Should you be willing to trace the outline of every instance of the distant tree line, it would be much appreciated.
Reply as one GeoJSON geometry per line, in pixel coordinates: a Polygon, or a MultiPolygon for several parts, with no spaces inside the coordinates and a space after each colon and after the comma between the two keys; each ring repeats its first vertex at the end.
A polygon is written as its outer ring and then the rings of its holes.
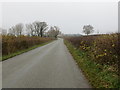
{"type": "Polygon", "coordinates": [[[8,34],[3,34],[6,35],[18,36],[22,35],[33,36],[46,37],[50,37],[57,38],[57,37],[60,33],[61,35],[60,28],[56,26],[51,26],[50,28],[46,22],[34,21],[36,22],[30,23],[25,25],[25,28],[24,25],[21,23],[17,24],[14,26],[13,26],[10,28],[9,29],[7,33],[8,34]],[[26,35],[25,33],[26,31],[26,35]]]}
{"type": "MultiPolygon", "coordinates": [[[[16,24],[16,25],[11,27],[11,29],[10,27],[7,33],[7,30],[0,28],[0,32],[1,31],[3,35],[11,35],[16,36],[25,35],[24,33],[26,30],[26,35],[28,36],[33,36],[46,37],[50,37],[57,38],[58,35],[61,34],[60,29],[58,26],[51,26],[50,28],[46,22],[34,21],[36,22],[30,23],[25,25],[25,31],[24,29],[24,25],[22,23],[16,24]]],[[[94,29],[95,28],[91,25],[84,25],[83,28],[83,34],[84,32],[87,36],[88,35],[94,32],[93,28],[94,29]]]]}

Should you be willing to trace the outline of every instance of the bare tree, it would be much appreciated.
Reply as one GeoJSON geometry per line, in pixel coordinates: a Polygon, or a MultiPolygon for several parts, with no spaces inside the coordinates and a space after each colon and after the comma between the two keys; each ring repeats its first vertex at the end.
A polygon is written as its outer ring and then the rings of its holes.
{"type": "Polygon", "coordinates": [[[48,36],[50,37],[54,37],[55,35],[54,34],[55,32],[54,27],[51,26],[48,32],[47,33],[48,36]]]}
{"type": "Polygon", "coordinates": [[[46,31],[48,27],[46,26],[48,26],[46,22],[43,22],[35,21],[33,24],[35,32],[36,35],[39,36],[43,37],[44,32],[46,31]]]}
{"type": "Polygon", "coordinates": [[[41,22],[40,25],[41,25],[40,32],[41,38],[44,34],[44,32],[48,29],[47,25],[48,26],[46,22],[41,22]]]}
{"type": "Polygon", "coordinates": [[[94,32],[93,28],[94,30],[93,26],[89,25],[85,25],[83,28],[83,32],[88,35],[89,34],[94,32]]]}
{"type": "Polygon", "coordinates": [[[24,24],[20,23],[16,25],[15,26],[16,34],[17,36],[22,35],[23,29],[23,25],[24,24]]]}
{"type": "Polygon", "coordinates": [[[33,26],[33,24],[26,24],[27,32],[28,35],[33,36],[35,35],[35,30],[33,26]]]}
{"type": "Polygon", "coordinates": [[[20,23],[16,25],[11,27],[10,29],[9,27],[9,33],[7,34],[17,36],[22,35],[23,29],[23,25],[24,24],[20,23]]]}
{"type": "Polygon", "coordinates": [[[57,38],[57,36],[61,33],[59,28],[56,26],[52,27],[50,27],[50,31],[49,29],[48,34],[49,37],[53,37],[57,38]]]}

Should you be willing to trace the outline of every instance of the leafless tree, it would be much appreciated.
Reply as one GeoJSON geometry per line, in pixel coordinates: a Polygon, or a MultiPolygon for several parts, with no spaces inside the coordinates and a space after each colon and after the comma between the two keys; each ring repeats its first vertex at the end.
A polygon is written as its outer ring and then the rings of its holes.
{"type": "Polygon", "coordinates": [[[88,35],[89,34],[94,32],[93,28],[94,30],[93,26],[89,25],[85,25],[83,28],[83,32],[88,35]]]}
{"type": "Polygon", "coordinates": [[[48,26],[46,22],[43,22],[35,21],[33,24],[35,32],[36,35],[39,36],[43,37],[44,32],[47,30],[47,26],[48,26]]]}
{"type": "Polygon", "coordinates": [[[35,35],[35,30],[33,26],[33,24],[26,24],[27,32],[28,35],[33,36],[35,35]]]}
{"type": "Polygon", "coordinates": [[[20,23],[16,25],[15,26],[16,34],[17,36],[22,35],[23,29],[23,25],[24,24],[20,23]]]}
{"type": "Polygon", "coordinates": [[[9,27],[9,35],[12,35],[17,36],[22,35],[23,29],[23,25],[24,24],[20,23],[16,25],[11,27],[10,29],[9,27]]]}
{"type": "Polygon", "coordinates": [[[48,34],[49,37],[53,37],[57,38],[57,36],[61,33],[59,28],[56,26],[52,27],[50,27],[50,31],[49,29],[48,34]]]}

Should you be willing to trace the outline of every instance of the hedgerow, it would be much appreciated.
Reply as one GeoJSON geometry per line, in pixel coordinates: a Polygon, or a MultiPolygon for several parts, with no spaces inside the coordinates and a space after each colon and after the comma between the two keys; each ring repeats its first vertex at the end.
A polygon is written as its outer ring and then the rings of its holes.
{"type": "Polygon", "coordinates": [[[21,50],[28,49],[30,47],[35,46],[33,45],[37,45],[53,40],[51,38],[43,37],[39,37],[35,36],[31,37],[27,36],[20,36],[16,37],[16,36],[3,35],[2,38],[2,55],[5,56],[3,55],[8,55],[16,52],[21,50]]]}
{"type": "Polygon", "coordinates": [[[85,36],[73,37],[64,37],[65,39],[65,43],[73,57],[76,61],[79,67],[80,67],[84,74],[87,78],[91,84],[94,88],[119,88],[120,86],[120,72],[118,67],[119,63],[119,57],[118,59],[120,52],[120,46],[119,48],[120,42],[119,40],[120,34],[116,33],[117,34],[112,34],[94,35],[85,36]]]}
{"type": "Polygon", "coordinates": [[[114,67],[110,69],[117,70],[118,70],[118,56],[120,53],[120,46],[119,48],[120,43],[118,39],[118,38],[120,35],[120,34],[116,33],[117,34],[111,34],[95,35],[84,36],[76,37],[66,37],[65,39],[72,43],[77,49],[87,52],[90,52],[88,53],[88,57],[89,57],[93,58],[91,59],[100,64],[113,66],[114,67]]]}

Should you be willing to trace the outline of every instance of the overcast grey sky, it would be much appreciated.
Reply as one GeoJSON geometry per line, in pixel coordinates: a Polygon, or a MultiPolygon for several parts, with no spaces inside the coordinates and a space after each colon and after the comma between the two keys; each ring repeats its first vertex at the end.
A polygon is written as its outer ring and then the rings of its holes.
{"type": "Polygon", "coordinates": [[[24,24],[31,23],[37,20],[41,21],[45,21],[50,25],[55,25],[60,27],[62,32],[65,33],[82,33],[82,29],[84,25],[90,24],[94,27],[95,31],[95,33],[98,29],[100,33],[104,33],[115,32],[118,30],[118,3],[116,2],[44,2],[33,3],[28,2],[18,3],[9,2],[11,3],[6,2],[8,3],[2,3],[2,27],[6,29],[7,29],[14,25],[18,23],[22,23],[24,24]]]}

